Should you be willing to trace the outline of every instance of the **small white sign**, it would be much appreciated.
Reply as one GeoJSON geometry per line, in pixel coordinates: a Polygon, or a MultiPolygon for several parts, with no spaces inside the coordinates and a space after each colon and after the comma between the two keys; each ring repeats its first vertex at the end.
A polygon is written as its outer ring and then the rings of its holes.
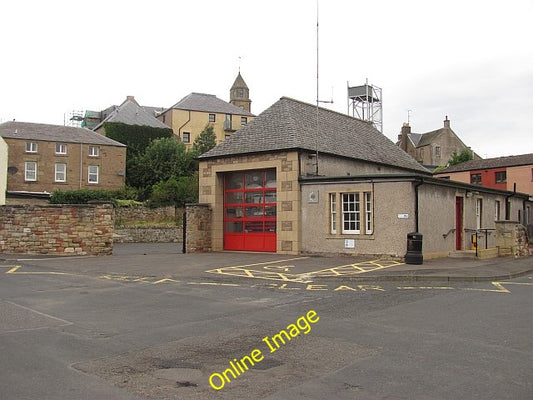
{"type": "Polygon", "coordinates": [[[398,219],[407,219],[409,218],[409,214],[399,214],[397,215],[398,219]]]}
{"type": "Polygon", "coordinates": [[[355,248],[355,240],[353,239],[345,239],[345,242],[344,247],[347,248],[351,248],[351,249],[355,248]]]}

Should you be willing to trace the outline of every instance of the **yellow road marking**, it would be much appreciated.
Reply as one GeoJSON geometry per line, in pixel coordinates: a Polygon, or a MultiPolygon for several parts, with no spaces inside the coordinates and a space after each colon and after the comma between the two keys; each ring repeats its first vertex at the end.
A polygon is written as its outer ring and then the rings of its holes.
{"type": "Polygon", "coordinates": [[[199,285],[218,286],[232,286],[237,287],[241,285],[237,284],[224,283],[212,282],[187,282],[188,285],[199,285]]]}
{"type": "Polygon", "coordinates": [[[334,277],[355,275],[388,268],[404,264],[399,262],[390,260],[375,260],[349,264],[313,271],[296,274],[287,273],[295,265],[271,265],[273,264],[304,259],[309,257],[299,257],[296,258],[271,262],[266,262],[235,266],[223,267],[205,271],[207,273],[212,273],[257,279],[274,280],[278,280],[286,282],[307,283],[312,283],[312,277],[334,277]],[[249,267],[264,265],[263,270],[251,269],[249,267]]]}
{"type": "Polygon", "coordinates": [[[9,270],[4,273],[9,274],[14,274],[35,275],[62,275],[79,276],[74,274],[62,272],[46,271],[19,271],[19,269],[23,267],[19,265],[15,266],[0,266],[0,268],[10,268],[9,270]]]}

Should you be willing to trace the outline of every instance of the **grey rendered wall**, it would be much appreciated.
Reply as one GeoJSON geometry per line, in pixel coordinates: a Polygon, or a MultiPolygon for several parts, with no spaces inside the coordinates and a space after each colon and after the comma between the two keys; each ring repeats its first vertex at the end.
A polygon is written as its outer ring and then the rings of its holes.
{"type": "Polygon", "coordinates": [[[318,184],[307,184],[301,185],[302,195],[302,252],[307,253],[361,254],[370,255],[388,255],[394,257],[403,257],[406,251],[407,233],[414,231],[414,195],[412,182],[386,182],[376,183],[368,182],[358,183],[348,182],[346,183],[318,184]],[[353,192],[354,191],[371,191],[373,195],[373,233],[369,235],[346,235],[341,233],[340,221],[336,234],[330,234],[329,193],[353,192]],[[345,239],[353,239],[355,243],[355,248],[345,248],[345,239]],[[310,202],[309,198],[311,191],[318,193],[318,202],[310,202]]]}

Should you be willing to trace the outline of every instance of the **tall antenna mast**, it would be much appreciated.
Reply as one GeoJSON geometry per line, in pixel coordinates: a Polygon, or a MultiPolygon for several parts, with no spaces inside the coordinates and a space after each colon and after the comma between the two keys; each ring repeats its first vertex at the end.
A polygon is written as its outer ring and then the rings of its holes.
{"type": "Polygon", "coordinates": [[[315,175],[319,175],[319,157],[318,146],[319,124],[319,1],[317,0],[316,5],[317,14],[316,29],[316,126],[315,149],[315,175]]]}
{"type": "Polygon", "coordinates": [[[333,98],[329,101],[324,101],[320,100],[319,89],[319,0],[317,0],[316,5],[317,14],[316,29],[316,124],[315,163],[315,173],[318,177],[319,173],[319,161],[318,140],[320,128],[319,125],[319,103],[333,103],[333,98]]]}

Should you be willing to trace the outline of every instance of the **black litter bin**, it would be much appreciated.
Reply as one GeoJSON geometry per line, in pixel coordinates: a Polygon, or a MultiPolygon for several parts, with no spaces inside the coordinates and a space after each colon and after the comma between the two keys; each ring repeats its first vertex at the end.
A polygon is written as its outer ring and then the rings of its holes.
{"type": "Polygon", "coordinates": [[[407,238],[407,252],[405,256],[405,262],[408,264],[423,264],[422,245],[422,241],[423,235],[417,232],[411,232],[413,233],[408,233],[407,238]]]}

